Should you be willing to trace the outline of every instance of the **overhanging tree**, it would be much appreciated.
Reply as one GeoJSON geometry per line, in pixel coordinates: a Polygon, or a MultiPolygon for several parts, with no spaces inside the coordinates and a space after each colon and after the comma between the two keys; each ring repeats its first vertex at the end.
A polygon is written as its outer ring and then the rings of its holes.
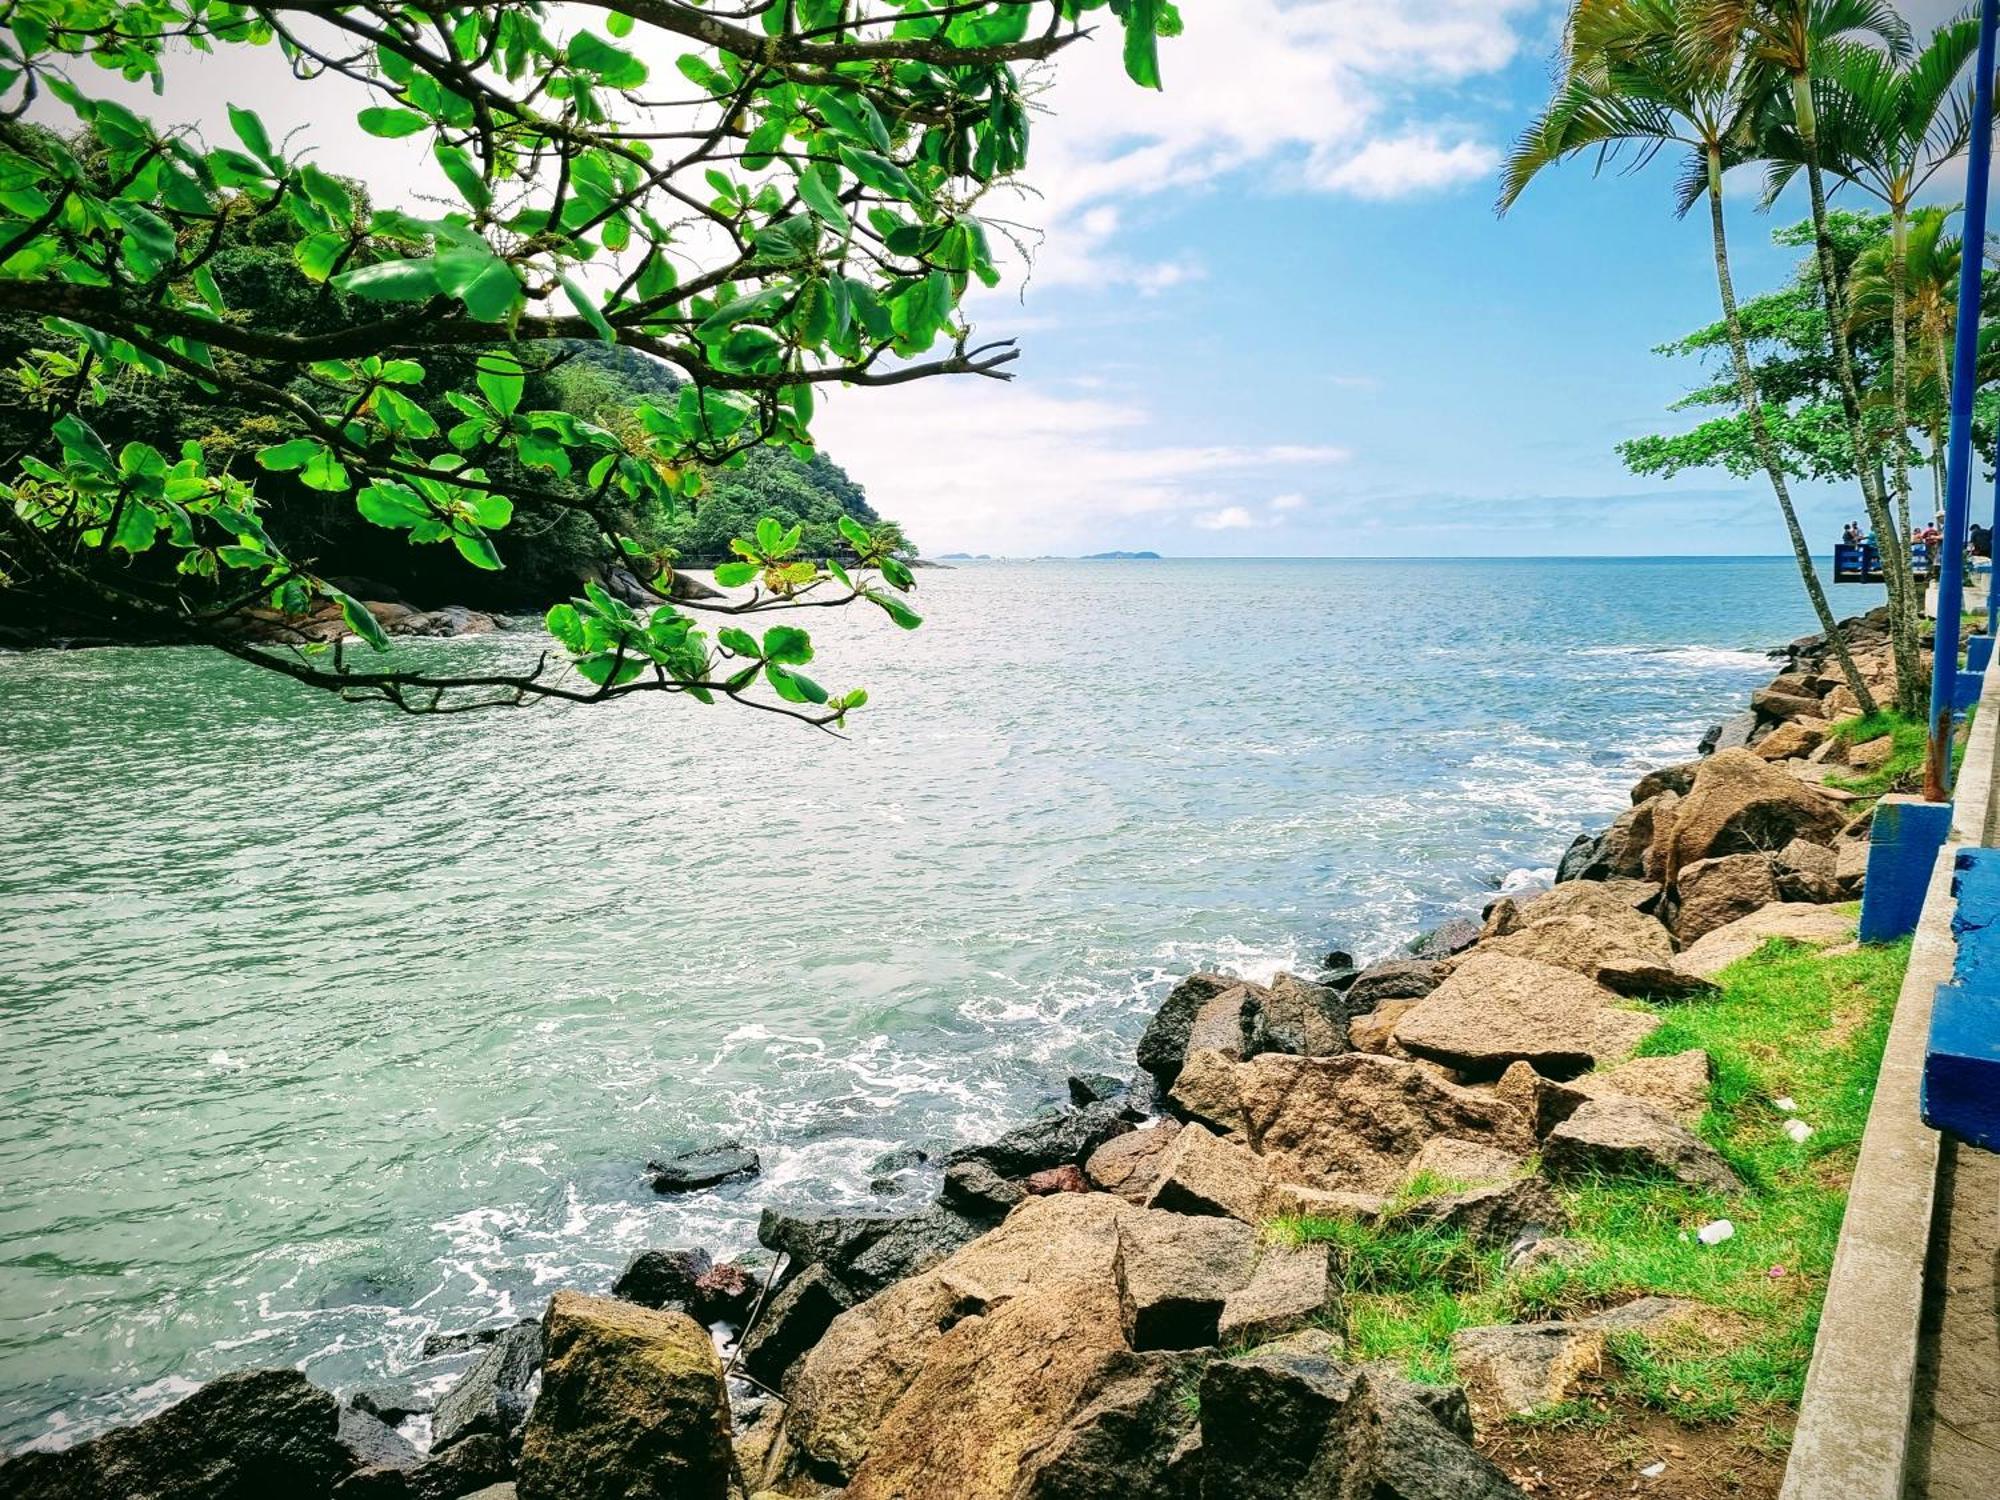
{"type": "MultiPolygon", "coordinates": [[[[354,698],[437,712],[554,698],[591,702],[651,691],[734,700],[829,726],[864,701],[862,692],[829,693],[802,671],[815,646],[797,625],[703,631],[684,605],[642,615],[598,589],[549,613],[562,652],[522,671],[457,676],[396,659],[370,613],[271,540],[252,483],[214,467],[196,443],[167,454],[140,439],[109,449],[89,417],[141,385],[263,407],[278,425],[258,464],[353,501],[366,520],[497,569],[516,515],[579,513],[644,572],[661,565],[631,533],[638,509],[698,503],[704,472],[773,441],[809,455],[817,390],[967,374],[1006,378],[1012,342],[977,343],[958,306],[970,283],[999,280],[981,201],[1026,166],[1030,121],[1019,69],[1051,60],[1106,15],[1121,28],[1127,74],[1158,88],[1157,38],[1180,29],[1169,0],[750,0],[725,7],[671,0],[589,4],[220,3],[216,0],[15,0],[0,5],[0,311],[43,316],[49,342],[25,377],[46,413],[51,441],[0,483],[0,576],[57,584],[95,607],[354,698]],[[158,84],[178,48],[287,69],[339,106],[366,89],[357,120],[370,135],[428,151],[453,199],[437,211],[365,205],[297,142],[275,140],[254,111],[229,107],[233,141],[212,143],[187,124],[157,123],[91,86],[106,71],[158,84]],[[640,403],[624,432],[523,402],[530,376],[578,338],[618,343],[663,359],[684,382],[672,400],[640,403]],[[300,228],[295,270],[338,314],[314,332],[273,329],[224,299],[210,263],[242,225],[283,214],[300,228]],[[229,623],[251,603],[297,618],[332,605],[364,644],[252,646],[229,623]],[[440,424],[409,393],[452,362],[471,373],[445,396],[461,420],[440,424]],[[67,140],[26,121],[50,97],[73,111],[83,135],[67,140]],[[678,54],[669,76],[645,59],[678,54]]],[[[803,557],[800,533],[764,518],[717,577],[749,595],[713,607],[743,617],[869,603],[911,628],[910,573],[887,538],[844,520],[845,556],[803,557]]]]}

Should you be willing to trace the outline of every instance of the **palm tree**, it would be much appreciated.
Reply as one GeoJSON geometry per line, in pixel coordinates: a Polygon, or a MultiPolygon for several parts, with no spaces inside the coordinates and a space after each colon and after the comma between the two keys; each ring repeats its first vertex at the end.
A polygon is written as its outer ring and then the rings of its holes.
{"type": "MultiPolygon", "coordinates": [[[[1874,47],[1835,44],[1824,49],[1813,83],[1821,162],[1827,171],[1877,198],[1890,213],[1886,295],[1879,302],[1890,317],[1892,434],[1891,448],[1900,534],[1908,535],[1910,495],[1906,434],[1910,425],[1910,383],[1906,285],[1910,252],[1911,215],[1916,199],[1936,174],[1962,154],[1971,137],[1971,100],[1959,83],[1978,48],[1978,20],[1966,18],[1939,27],[1923,50],[1905,63],[1874,47]]],[[[1807,162],[1802,142],[1788,123],[1779,123],[1764,144],[1773,159],[1765,189],[1767,204],[1778,196],[1807,162]]],[[[1850,273],[1848,323],[1855,327],[1858,266],[1850,273]]]]}
{"type": "Polygon", "coordinates": [[[1875,702],[1838,629],[1793,505],[1781,458],[1768,428],[1733,287],[1722,195],[1724,169],[1747,136],[1754,99],[1743,90],[1744,70],[1737,61],[1691,45],[1690,0],[1575,0],[1565,32],[1565,71],[1547,108],[1519,139],[1507,161],[1498,209],[1504,215],[1542,170],[1582,153],[1595,152],[1600,168],[1627,154],[1635,170],[1666,150],[1685,149],[1685,160],[1678,189],[1677,218],[1705,198],[1708,202],[1718,289],[1729,337],[1739,399],[1786,525],[1805,590],[1849,685],[1864,713],[1875,712],[1875,702]]]}
{"type": "Polygon", "coordinates": [[[1900,244],[1893,238],[1863,252],[1850,271],[1848,289],[1850,329],[1861,331],[1891,323],[1893,338],[1910,343],[1919,354],[1913,363],[1905,360],[1901,394],[1892,396],[1899,433],[1922,424],[1928,439],[1936,509],[1943,508],[1945,429],[1951,389],[1950,351],[1955,336],[1961,240],[1945,232],[1951,210],[1929,206],[1910,213],[1900,244]]]}
{"type": "Polygon", "coordinates": [[[1881,467],[1865,421],[1861,392],[1846,326],[1842,274],[1828,222],[1827,195],[1813,77],[1825,54],[1845,39],[1864,39],[1879,45],[1899,61],[1909,53],[1908,29],[1889,0],[1691,0],[1692,31],[1700,46],[1714,58],[1737,60],[1746,70],[1746,89],[1763,96],[1768,126],[1788,119],[1808,182],[1821,279],[1837,379],[1850,432],[1863,499],[1882,546],[1900,708],[1909,713],[1926,713],[1927,685],[1917,638],[1921,591],[1910,576],[1907,533],[1898,529],[1885,495],[1881,467]]]}

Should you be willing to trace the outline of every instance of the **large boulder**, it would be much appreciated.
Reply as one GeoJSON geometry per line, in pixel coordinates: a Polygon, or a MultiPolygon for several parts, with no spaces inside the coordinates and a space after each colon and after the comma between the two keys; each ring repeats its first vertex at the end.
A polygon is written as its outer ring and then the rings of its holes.
{"type": "Polygon", "coordinates": [[[1779,899],[1778,877],[1770,857],[1760,853],[1747,853],[1700,860],[1682,867],[1678,875],[1674,930],[1683,944],[1690,944],[1714,930],[1750,914],[1779,899]]]}
{"type": "Polygon", "coordinates": [[[1217,1343],[1224,1347],[1255,1345],[1309,1328],[1339,1321],[1340,1291],[1338,1268],[1325,1244],[1294,1246],[1268,1242],[1260,1247],[1249,1280],[1226,1295],[1217,1326],[1217,1343]]]}
{"type": "Polygon", "coordinates": [[[355,1467],[355,1458],[339,1440],[340,1407],[332,1395],[311,1385],[300,1372],[288,1369],[248,1371],[219,1378],[152,1418],[54,1453],[29,1452],[0,1464],[0,1492],[13,1500],[267,1500],[280,1496],[321,1496],[355,1467]]]}
{"type": "Polygon", "coordinates": [[[1480,940],[1480,924],[1466,917],[1454,917],[1421,934],[1407,945],[1405,951],[1418,960],[1445,960],[1471,948],[1480,940]]]}
{"type": "Polygon", "coordinates": [[[1114,1323],[1119,1315],[1114,1286],[1121,1249],[1119,1226],[1124,1216],[1144,1213],[1110,1194],[1060,1194],[1025,1200],[1003,1224],[935,1266],[837,1315],[804,1356],[784,1388],[792,1405],[786,1422],[789,1439],[817,1471],[847,1475],[860,1466],[880,1425],[922,1371],[933,1346],[961,1320],[1008,1302],[1034,1298],[1076,1283],[1110,1295],[1114,1323]]]}
{"type": "Polygon", "coordinates": [[[1652,770],[1641,777],[1631,790],[1631,801],[1635,806],[1665,793],[1683,796],[1691,789],[1695,777],[1704,762],[1698,759],[1652,770]]]}
{"type": "Polygon", "coordinates": [[[1086,1161],[1084,1169],[1087,1180],[1100,1190],[1113,1193],[1135,1204],[1143,1204],[1159,1174],[1166,1154],[1180,1128],[1179,1122],[1168,1119],[1112,1139],[1094,1151],[1086,1161]]]}
{"type": "Polygon", "coordinates": [[[1274,1179],[1321,1190],[1375,1193],[1395,1192],[1423,1145],[1437,1134],[1526,1151],[1531,1145],[1527,1120],[1517,1108],[1487,1093],[1450,1084],[1420,1064],[1352,1052],[1340,1057],[1307,1059],[1268,1054],[1229,1068],[1236,1127],[1274,1179]]]}
{"type": "Polygon", "coordinates": [[[1650,1296],[1597,1314],[1571,1320],[1466,1328],[1453,1337],[1454,1366],[1465,1379],[1474,1411],[1483,1425],[1568,1400],[1582,1376],[1600,1367],[1610,1333],[1650,1331],[1687,1318],[1695,1304],[1650,1296]]]}
{"type": "Polygon", "coordinates": [[[657,1193],[668,1195],[699,1191],[731,1180],[757,1175],[762,1168],[758,1153],[744,1148],[733,1140],[698,1149],[681,1152],[647,1163],[651,1185],[657,1193]]]}
{"type": "Polygon", "coordinates": [[[1807,756],[1825,740],[1828,726],[1824,719],[1809,716],[1792,719],[1781,724],[1753,747],[1753,752],[1766,761],[1778,761],[1807,756]]]}
{"type": "Polygon", "coordinates": [[[1257,996],[1248,1053],[1279,1052],[1309,1056],[1336,1054],[1348,1050],[1348,1024],[1357,1011],[1350,996],[1331,986],[1312,984],[1287,973],[1281,973],[1257,996]]]}
{"type": "Polygon", "coordinates": [[[1612,878],[1600,881],[1568,883],[1542,893],[1520,906],[1517,916],[1518,925],[1522,926],[1558,917],[1582,916],[1617,924],[1632,912],[1646,913],[1655,909],[1662,894],[1662,887],[1654,881],[1622,878],[1612,878]]]}
{"type": "Polygon", "coordinates": [[[730,1442],[730,1413],[720,1360],[706,1330],[682,1313],[646,1309],[621,1300],[557,1291],[542,1322],[546,1354],[541,1393],[524,1428],[516,1481],[520,1500],[727,1500],[734,1466],[730,1442]]]}
{"type": "Polygon", "coordinates": [[[1843,817],[1836,807],[1791,776],[1747,750],[1720,750],[1705,762],[1675,812],[1671,836],[1666,844],[1664,880],[1675,884],[1682,870],[1698,861],[1779,849],[1796,837],[1829,845],[1840,832],[1843,817]]]}
{"type": "Polygon", "coordinates": [[[1675,967],[1698,978],[1710,979],[1729,965],[1754,953],[1774,938],[1814,946],[1825,946],[1852,940],[1855,930],[1855,915],[1823,905],[1802,903],[1774,903],[1705,934],[1675,957],[1675,967]]]}
{"type": "Polygon", "coordinates": [[[1847,893],[1840,878],[1839,856],[1835,848],[1795,839],[1773,858],[1779,900],[1812,903],[1831,903],[1844,899],[1847,893]]]}
{"type": "Polygon", "coordinates": [[[460,1500],[477,1492],[484,1495],[487,1487],[511,1481],[516,1469],[512,1443],[489,1432],[468,1436],[412,1466],[400,1463],[359,1469],[340,1482],[333,1491],[333,1500],[460,1500]]]}
{"type": "Polygon", "coordinates": [[[632,1260],[611,1288],[613,1295],[652,1309],[671,1307],[687,1308],[694,1301],[701,1278],[713,1268],[713,1261],[705,1250],[696,1249],[644,1250],[632,1260]]]}
{"type": "Polygon", "coordinates": [[[818,1344],[840,1314],[863,1300],[825,1265],[814,1264],[787,1280],[776,1292],[754,1324],[743,1334],[737,1357],[746,1374],[770,1389],[781,1389],[795,1363],[818,1344]]]}
{"type": "Polygon", "coordinates": [[[1707,1108],[1712,1071],[1710,1056],[1702,1049],[1691,1049],[1671,1056],[1637,1058],[1613,1068],[1576,1079],[1570,1087],[1592,1098],[1617,1096],[1634,1098],[1656,1105],[1688,1127],[1696,1125],[1707,1108]]]}
{"type": "Polygon", "coordinates": [[[1175,1136],[1160,1161],[1143,1204],[1182,1215],[1219,1215],[1254,1225],[1263,1221],[1270,1177],[1262,1161],[1243,1146],[1220,1138],[1198,1123],[1188,1123],[1175,1136]]]}
{"type": "Polygon", "coordinates": [[[1608,971],[1624,983],[1635,983],[1634,976],[1654,971],[1671,972],[1673,941],[1665,928],[1650,916],[1628,909],[1611,919],[1581,915],[1556,916],[1526,924],[1512,932],[1483,944],[1480,953],[1497,953],[1564,968],[1601,983],[1608,971]]]}
{"type": "Polygon", "coordinates": [[[1210,1361],[1201,1379],[1202,1500],[1520,1500],[1520,1491],[1471,1446],[1462,1398],[1419,1390],[1378,1365],[1357,1369],[1340,1361],[1337,1341],[1325,1334],[1307,1331],[1237,1357],[1210,1361]]]}
{"type": "Polygon", "coordinates": [[[1224,1305],[1229,1295],[1247,1285],[1257,1259],[1258,1231],[1234,1219],[1163,1212],[1125,1215],[1119,1223],[1119,1255],[1114,1269],[1125,1339],[1136,1350],[1212,1347],[1216,1343],[1224,1305]]]}
{"type": "Polygon", "coordinates": [[[1011,1500],[1187,1500],[1197,1476],[1182,1474],[1198,1419],[1190,1397],[1210,1356],[1207,1351],[1160,1351],[1116,1356],[1104,1364],[1080,1395],[1080,1406],[1061,1427],[1022,1453],[1018,1485],[1011,1500]]]}
{"type": "MultiPolygon", "coordinates": [[[[765,1247],[790,1256],[796,1267],[823,1266],[846,1288],[863,1298],[934,1264],[985,1231],[990,1221],[961,1212],[949,1203],[936,1203],[914,1214],[895,1216],[797,1215],[766,1208],[760,1219],[758,1234],[765,1247]]],[[[990,1165],[989,1148],[970,1148],[962,1159],[990,1165]]]]}
{"type": "Polygon", "coordinates": [[[1547,1183],[1539,1177],[1528,1176],[1501,1183],[1488,1183],[1423,1199],[1401,1209],[1396,1216],[1398,1224],[1427,1226],[1458,1232],[1481,1246],[1508,1245],[1530,1232],[1547,1232],[1561,1227],[1566,1219],[1561,1204],[1547,1183]]]}
{"type": "Polygon", "coordinates": [[[1396,1024],[1393,1040],[1409,1052],[1470,1073],[1496,1076],[1514,1061],[1524,1061],[1551,1075],[1574,1074],[1590,1067],[1596,1056],[1597,1013],[1612,999],[1610,992],[1574,971],[1529,959],[1482,951],[1462,960],[1450,978],[1396,1024]]]}
{"type": "Polygon", "coordinates": [[[1543,1142],[1543,1171],[1554,1180],[1564,1181],[1601,1175],[1670,1178],[1692,1187],[1719,1192],[1740,1192],[1742,1183],[1720,1155],[1656,1105],[1623,1095],[1591,1099],[1553,1129],[1543,1142]]]}
{"type": "MultiPolygon", "coordinates": [[[[844,1491],[845,1500],[1013,1500],[1030,1473],[1031,1455],[1042,1454],[1130,1354],[1125,1342],[1118,1293],[1108,1280],[1072,1280],[991,1305],[952,1324],[930,1347],[920,1372],[873,1433],[867,1454],[844,1491]]],[[[1081,1202],[1076,1194],[1036,1202],[1081,1202]]]]}
{"type": "Polygon", "coordinates": [[[1620,817],[1594,841],[1589,857],[1579,862],[1573,873],[1575,879],[1586,881],[1613,879],[1645,879],[1651,876],[1648,857],[1664,816],[1669,823],[1680,798],[1674,792],[1666,791],[1638,803],[1620,817]]]}
{"type": "Polygon", "coordinates": [[[1162,1091],[1171,1087],[1187,1054],[1189,1037],[1197,1017],[1209,1001],[1243,984],[1238,978],[1210,973],[1196,973],[1179,982],[1150,1021],[1138,1044],[1137,1055],[1140,1066],[1153,1076],[1162,1091]]]}

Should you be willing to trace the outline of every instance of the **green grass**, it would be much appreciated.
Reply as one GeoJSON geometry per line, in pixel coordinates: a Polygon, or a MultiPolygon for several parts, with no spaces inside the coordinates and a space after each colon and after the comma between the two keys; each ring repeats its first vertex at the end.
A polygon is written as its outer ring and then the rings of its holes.
{"type": "MultiPolygon", "coordinates": [[[[1866,774],[1854,777],[1828,776],[1826,785],[1868,797],[1877,797],[1890,792],[1916,789],[1922,786],[1929,731],[1923,720],[1887,710],[1874,714],[1840,721],[1830,727],[1829,735],[1855,745],[1894,735],[1893,750],[1886,762],[1866,774]]],[[[1959,719],[1953,747],[1954,772],[1963,760],[1972,712],[1959,719]]]]}
{"type": "MultiPolygon", "coordinates": [[[[1666,1020],[1639,1049],[1646,1056],[1703,1048],[1716,1065],[1710,1105],[1697,1128],[1750,1185],[1740,1196],[1708,1195],[1668,1182],[1599,1179],[1564,1191],[1570,1235],[1589,1241],[1592,1255],[1581,1263],[1508,1274],[1500,1250],[1482,1250],[1455,1232],[1401,1221],[1393,1211],[1378,1226],[1318,1218],[1281,1221],[1272,1229],[1293,1242],[1326,1242],[1345,1272],[1349,1348],[1356,1359],[1399,1358],[1413,1379],[1453,1380],[1451,1340],[1459,1328],[1564,1316],[1654,1294],[1694,1299],[1709,1310],[1696,1322],[1659,1333],[1615,1336],[1612,1392],[1690,1422],[1718,1422],[1797,1405],[1890,1015],[1908,956],[1906,943],[1834,957],[1776,942],[1718,975],[1720,996],[1660,1009],[1666,1020]],[[1802,1145],[1790,1141],[1773,1099],[1789,1095],[1815,1132],[1802,1145]],[[1700,1225],[1723,1216],[1735,1223],[1735,1237],[1711,1248],[1693,1238],[1700,1225]]],[[[1584,1419],[1575,1402],[1537,1414],[1537,1421],[1570,1422],[1584,1419]]]]}

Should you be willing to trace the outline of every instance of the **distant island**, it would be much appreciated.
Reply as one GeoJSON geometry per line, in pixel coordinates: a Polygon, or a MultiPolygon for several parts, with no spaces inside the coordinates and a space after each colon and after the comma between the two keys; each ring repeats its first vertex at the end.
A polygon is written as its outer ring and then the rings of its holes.
{"type": "Polygon", "coordinates": [[[971,554],[963,552],[951,552],[940,554],[937,560],[941,562],[984,560],[991,560],[991,554],[971,554]]]}
{"type": "Polygon", "coordinates": [[[1081,560],[1160,560],[1161,555],[1153,551],[1109,551],[1084,556],[1081,560]]]}

